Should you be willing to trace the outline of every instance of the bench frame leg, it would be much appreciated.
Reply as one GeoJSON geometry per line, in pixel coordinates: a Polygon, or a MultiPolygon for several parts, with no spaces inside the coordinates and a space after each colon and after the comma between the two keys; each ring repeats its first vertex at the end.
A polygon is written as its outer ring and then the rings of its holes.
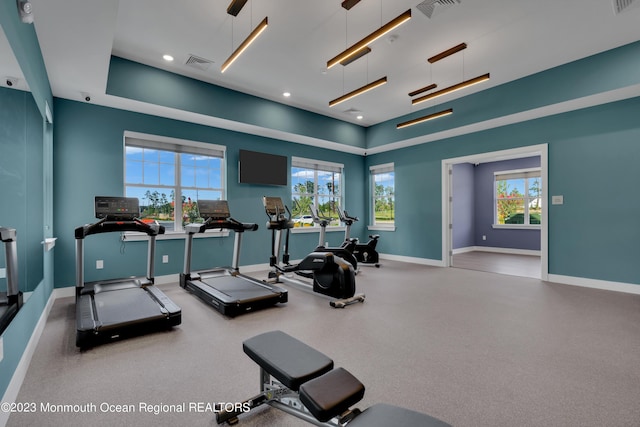
{"type": "MultiPolygon", "coordinates": [[[[310,423],[318,426],[337,427],[342,427],[356,415],[361,411],[356,409],[349,411],[341,417],[337,417],[324,423],[317,420],[306,408],[300,401],[299,397],[299,393],[288,388],[273,378],[262,368],[260,368],[260,387],[261,393],[243,402],[243,407],[248,406],[250,410],[259,406],[266,404],[290,414],[310,423]]],[[[230,425],[238,423],[238,416],[246,412],[241,411],[235,412],[219,411],[216,415],[216,420],[218,424],[228,423],[230,425]]]]}

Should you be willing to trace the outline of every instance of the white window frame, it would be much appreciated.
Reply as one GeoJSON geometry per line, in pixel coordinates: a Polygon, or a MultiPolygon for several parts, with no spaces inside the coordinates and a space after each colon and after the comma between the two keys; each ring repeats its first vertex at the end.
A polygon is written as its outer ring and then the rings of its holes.
{"type": "Polygon", "coordinates": [[[395,181],[395,164],[393,162],[382,164],[370,166],[369,170],[370,190],[370,216],[371,220],[367,230],[389,230],[393,231],[396,229],[395,222],[395,218],[393,224],[385,223],[377,224],[375,218],[375,207],[376,197],[375,190],[376,186],[375,175],[394,172],[394,193],[393,197],[394,209],[394,219],[395,217],[395,209],[396,205],[395,198],[395,189],[396,185],[395,181]]]}
{"type": "MultiPolygon", "coordinates": [[[[318,187],[318,172],[327,172],[340,173],[340,187],[339,206],[344,206],[345,195],[344,194],[344,178],[345,180],[344,164],[292,156],[291,161],[291,165],[290,176],[293,172],[293,168],[300,168],[309,169],[314,171],[314,184],[313,207],[317,209],[317,203],[319,198],[318,187]]],[[[308,233],[319,232],[319,226],[314,223],[312,227],[296,227],[291,229],[292,233],[308,233]]],[[[328,225],[325,231],[344,231],[345,227],[341,225],[337,226],[328,225]]],[[[291,199],[298,194],[293,193],[293,178],[291,175],[292,184],[290,189],[291,199]]]]}
{"type": "MultiPolygon", "coordinates": [[[[493,192],[493,223],[492,228],[497,229],[541,229],[541,224],[529,224],[529,205],[533,198],[529,196],[528,192],[529,188],[529,178],[538,178],[542,181],[541,167],[520,169],[515,170],[497,171],[494,172],[493,192]],[[527,223],[523,224],[498,224],[497,195],[497,181],[502,180],[507,180],[509,179],[525,179],[525,190],[526,194],[523,196],[524,202],[524,218],[527,223]]],[[[543,201],[543,196],[542,192],[543,184],[541,181],[540,195],[535,198],[540,198],[541,202],[543,201]]]]}
{"type": "MultiPolygon", "coordinates": [[[[123,191],[126,195],[126,186],[155,187],[164,187],[175,190],[176,198],[182,189],[181,180],[181,166],[178,160],[181,153],[200,154],[213,157],[219,157],[221,161],[221,185],[222,199],[227,199],[226,159],[226,147],[221,145],[162,136],[129,131],[125,131],[123,138],[123,191]],[[173,186],[128,184],[126,180],[126,146],[133,146],[174,152],[176,156],[175,169],[175,182],[173,186]]],[[[158,240],[185,238],[186,234],[181,225],[175,218],[182,218],[182,203],[174,203],[174,222],[176,229],[157,236],[158,240]]],[[[194,236],[199,238],[204,237],[220,237],[229,235],[228,230],[207,230],[205,234],[194,236]]],[[[143,233],[127,232],[122,234],[122,240],[134,241],[147,239],[143,233]]]]}

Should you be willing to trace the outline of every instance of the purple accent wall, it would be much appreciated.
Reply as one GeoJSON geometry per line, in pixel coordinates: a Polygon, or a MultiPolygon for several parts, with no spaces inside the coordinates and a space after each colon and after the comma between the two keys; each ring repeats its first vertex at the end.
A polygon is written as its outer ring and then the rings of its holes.
{"type": "Polygon", "coordinates": [[[540,157],[532,157],[495,162],[483,163],[476,166],[471,164],[454,165],[452,181],[453,187],[453,249],[474,246],[479,246],[531,250],[540,250],[540,229],[496,229],[492,228],[494,216],[493,196],[494,186],[494,172],[540,167],[540,157]],[[469,192],[473,201],[473,210],[468,209],[468,204],[470,199],[469,192]],[[486,240],[481,239],[484,234],[486,240]],[[459,195],[461,200],[457,200],[459,195]]]}
{"type": "Polygon", "coordinates": [[[453,226],[452,233],[452,243],[454,249],[472,246],[475,246],[475,230],[474,213],[475,209],[474,170],[474,165],[469,163],[453,164],[452,187],[452,192],[453,196],[452,207],[453,226]]]}

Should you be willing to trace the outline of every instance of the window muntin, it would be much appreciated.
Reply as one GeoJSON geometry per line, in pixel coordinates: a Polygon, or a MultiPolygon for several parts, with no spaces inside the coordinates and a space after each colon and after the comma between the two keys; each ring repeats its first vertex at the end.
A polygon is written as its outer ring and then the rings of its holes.
{"type": "Polygon", "coordinates": [[[339,226],[339,218],[337,208],[342,205],[343,164],[324,162],[293,157],[292,161],[291,174],[291,190],[293,206],[291,211],[295,227],[305,227],[316,226],[311,217],[311,208],[317,209],[320,215],[333,218],[329,226],[339,226]]]}
{"type": "Polygon", "coordinates": [[[370,169],[372,188],[372,203],[373,219],[372,224],[378,226],[394,226],[395,222],[395,178],[394,163],[389,164],[373,166],[370,169]]]}
{"type": "Polygon", "coordinates": [[[141,219],[156,220],[165,226],[166,232],[182,232],[185,224],[199,221],[196,202],[200,199],[223,199],[225,195],[224,180],[224,148],[216,145],[176,140],[162,137],[146,136],[150,139],[143,139],[125,136],[125,196],[136,197],[140,200],[141,219]]]}
{"type": "Polygon", "coordinates": [[[540,169],[532,169],[517,171],[495,172],[495,224],[500,225],[540,225],[541,221],[542,207],[542,185],[540,169]]]}

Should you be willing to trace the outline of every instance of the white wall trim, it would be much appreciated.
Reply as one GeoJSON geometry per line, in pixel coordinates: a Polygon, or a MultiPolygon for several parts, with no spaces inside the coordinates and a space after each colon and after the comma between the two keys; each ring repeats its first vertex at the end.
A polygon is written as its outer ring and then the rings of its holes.
{"type": "Polygon", "coordinates": [[[476,246],[471,246],[469,247],[459,248],[452,251],[454,255],[464,253],[477,251],[482,252],[500,253],[521,255],[540,256],[542,251],[538,250],[532,250],[509,248],[494,247],[476,246]]]}
{"type": "MultiPolygon", "coordinates": [[[[7,402],[11,403],[15,402],[26,375],[37,346],[44,329],[49,314],[56,299],[53,292],[50,296],[29,340],[25,349],[2,399],[2,402],[7,402]]],[[[5,426],[10,416],[10,412],[0,411],[0,426],[5,426]]]]}
{"type": "Polygon", "coordinates": [[[549,282],[568,285],[606,290],[634,294],[640,294],[640,284],[635,284],[609,281],[585,278],[552,274],[549,274],[548,279],[549,282]]]}
{"type": "Polygon", "coordinates": [[[423,258],[404,256],[389,254],[383,254],[379,254],[380,259],[404,262],[423,265],[433,266],[440,267],[444,267],[444,262],[440,260],[435,260],[423,258]]]}

